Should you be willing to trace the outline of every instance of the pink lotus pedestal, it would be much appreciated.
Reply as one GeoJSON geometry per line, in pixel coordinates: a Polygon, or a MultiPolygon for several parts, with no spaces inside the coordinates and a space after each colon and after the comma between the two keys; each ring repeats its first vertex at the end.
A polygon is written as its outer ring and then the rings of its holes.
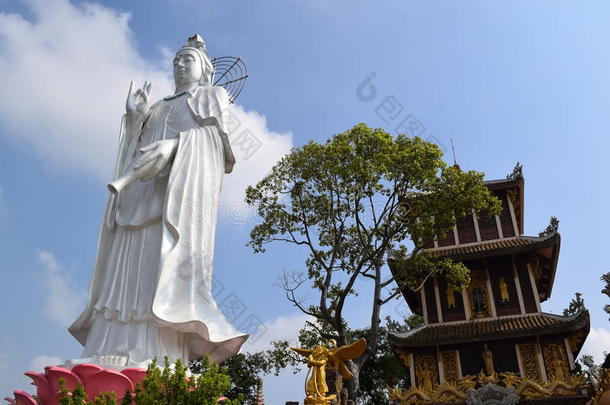
{"type": "Polygon", "coordinates": [[[139,368],[127,368],[122,370],[106,369],[97,365],[84,363],[76,365],[71,369],[53,366],[45,367],[45,373],[28,372],[24,374],[32,379],[32,383],[37,389],[36,395],[40,402],[26,392],[18,390],[14,392],[14,399],[4,398],[13,405],[59,405],[61,396],[59,380],[63,378],[66,389],[71,390],[76,388],[79,383],[83,386],[89,398],[93,399],[103,392],[114,392],[118,403],[128,390],[134,393],[134,385],[146,377],[146,370],[139,368]]]}

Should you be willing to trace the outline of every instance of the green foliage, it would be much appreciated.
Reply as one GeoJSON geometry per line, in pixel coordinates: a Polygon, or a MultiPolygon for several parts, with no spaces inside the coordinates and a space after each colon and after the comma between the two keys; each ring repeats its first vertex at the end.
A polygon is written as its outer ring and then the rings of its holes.
{"type": "Polygon", "coordinates": [[[591,386],[596,386],[599,380],[601,373],[601,366],[595,363],[595,361],[592,355],[581,355],[579,359],[575,362],[573,372],[576,374],[581,374],[584,376],[591,386]]]}
{"type": "Polygon", "coordinates": [[[425,281],[429,278],[433,276],[441,277],[446,279],[448,286],[457,291],[468,285],[470,281],[469,269],[462,262],[454,262],[448,258],[439,259],[434,257],[425,250],[415,256],[399,255],[392,259],[396,268],[401,269],[401,273],[396,276],[396,280],[398,284],[416,291],[422,288],[425,281]]]}
{"type": "Polygon", "coordinates": [[[385,318],[386,322],[386,327],[389,332],[394,333],[404,333],[410,330],[418,327],[424,324],[424,319],[422,315],[412,314],[405,319],[404,319],[403,323],[393,320],[388,316],[385,318]]]}
{"type": "MultiPolygon", "coordinates": [[[[139,405],[217,405],[219,400],[231,387],[231,381],[225,370],[214,363],[210,363],[207,357],[201,360],[199,367],[200,374],[187,377],[186,369],[179,359],[172,365],[165,358],[165,366],[162,370],[157,366],[155,361],[149,365],[147,375],[144,380],[137,384],[135,388],[135,397],[131,400],[132,393],[126,393],[120,405],[134,404],[139,405]]],[[[88,398],[82,386],[78,386],[75,390],[69,392],[62,386],[62,397],[60,401],[62,405],[117,405],[114,393],[104,393],[92,400],[88,398]]],[[[242,399],[239,395],[233,399],[228,399],[220,403],[227,405],[238,405],[242,403],[242,399]]]]}
{"type": "MultiPolygon", "coordinates": [[[[241,397],[244,403],[250,404],[254,404],[256,400],[257,389],[261,383],[262,375],[270,373],[270,363],[267,352],[259,352],[257,353],[242,353],[235,355],[221,363],[220,365],[231,379],[232,385],[225,395],[230,398],[237,398],[241,397]]],[[[193,361],[189,364],[190,370],[195,373],[201,373],[203,364],[202,360],[193,361]]]]}
{"type": "MultiPolygon", "coordinates": [[[[59,383],[62,396],[60,400],[61,405],[81,405],[90,404],[90,403],[82,385],[79,384],[74,390],[69,393],[65,386],[64,380],[60,378],[59,383]]],[[[103,399],[101,398],[96,398],[96,401],[103,399]]]]}
{"type": "MultiPolygon", "coordinates": [[[[379,340],[375,351],[371,356],[366,359],[361,368],[359,378],[359,396],[363,401],[363,403],[376,404],[388,403],[387,395],[388,387],[396,387],[406,389],[410,387],[410,379],[405,368],[392,350],[388,340],[388,336],[389,328],[380,328],[379,340]]],[[[366,337],[369,333],[368,328],[354,331],[355,336],[366,337]]]]}
{"type": "MultiPolygon", "coordinates": [[[[606,295],[610,298],[610,272],[609,272],[607,273],[606,273],[601,276],[601,281],[605,282],[604,290],[603,288],[602,293],[606,295]]],[[[605,305],[604,307],[604,311],[609,314],[610,314],[610,305],[605,305]]]]}

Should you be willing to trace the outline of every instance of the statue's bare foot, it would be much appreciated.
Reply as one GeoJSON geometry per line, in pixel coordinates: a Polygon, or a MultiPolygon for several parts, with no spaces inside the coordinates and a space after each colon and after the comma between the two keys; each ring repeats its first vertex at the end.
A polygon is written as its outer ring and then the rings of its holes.
{"type": "Polygon", "coordinates": [[[123,367],[127,366],[128,360],[128,356],[110,355],[100,355],[95,357],[95,363],[105,367],[123,367]]]}

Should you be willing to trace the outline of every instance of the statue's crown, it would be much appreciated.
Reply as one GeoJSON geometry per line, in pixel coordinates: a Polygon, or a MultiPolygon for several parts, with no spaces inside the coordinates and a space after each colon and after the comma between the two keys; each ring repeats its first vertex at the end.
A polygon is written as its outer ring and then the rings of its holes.
{"type": "Polygon", "coordinates": [[[204,39],[198,34],[195,34],[187,39],[187,44],[182,48],[188,48],[192,49],[196,51],[201,55],[202,59],[202,63],[207,66],[210,71],[213,71],[213,66],[211,62],[211,59],[207,50],[204,39]]]}
{"type": "Polygon", "coordinates": [[[205,52],[207,55],[207,50],[204,39],[198,34],[195,34],[187,39],[187,44],[186,46],[198,49],[205,52]]]}

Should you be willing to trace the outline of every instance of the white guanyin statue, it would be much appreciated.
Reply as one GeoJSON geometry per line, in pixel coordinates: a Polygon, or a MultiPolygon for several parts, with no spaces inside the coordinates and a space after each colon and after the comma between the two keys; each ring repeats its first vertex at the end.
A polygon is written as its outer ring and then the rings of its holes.
{"type": "Polygon", "coordinates": [[[218,202],[223,175],[231,172],[235,161],[228,139],[226,109],[230,100],[225,88],[211,85],[214,69],[202,38],[198,35],[188,39],[188,44],[178,51],[172,63],[176,92],[149,106],[150,82],[134,91],[132,81],[126,103],[126,110],[121,127],[120,145],[114,182],[109,185],[111,191],[99,237],[95,269],[91,281],[87,306],[69,330],[84,347],[83,358],[71,362],[91,362],[106,366],[145,366],[154,358],[161,359],[167,355],[171,361],[181,358],[184,362],[208,354],[211,360],[222,361],[237,353],[248,336],[237,331],[221,312],[212,296],[212,270],[218,202]]]}

